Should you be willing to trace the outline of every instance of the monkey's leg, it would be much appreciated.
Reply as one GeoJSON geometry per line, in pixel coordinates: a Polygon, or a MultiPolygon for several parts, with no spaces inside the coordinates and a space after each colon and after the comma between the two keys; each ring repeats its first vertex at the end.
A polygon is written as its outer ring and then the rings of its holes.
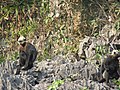
{"type": "Polygon", "coordinates": [[[15,75],[16,75],[20,74],[20,70],[21,68],[19,64],[17,67],[17,71],[16,69],[15,75]]]}
{"type": "Polygon", "coordinates": [[[21,67],[24,66],[25,62],[26,61],[20,58],[19,63],[19,65],[17,67],[16,74],[15,72],[16,75],[20,73],[21,67]]]}
{"type": "Polygon", "coordinates": [[[33,62],[34,62],[36,58],[35,55],[37,55],[33,53],[35,52],[30,52],[32,53],[28,55],[28,59],[27,59],[23,68],[21,69],[23,70],[27,70],[32,68],[33,66],[33,62]]]}
{"type": "Polygon", "coordinates": [[[31,61],[30,63],[29,61],[28,69],[31,69],[33,66],[33,61],[31,61]]]}
{"type": "Polygon", "coordinates": [[[22,70],[28,70],[30,68],[28,68],[31,61],[30,62],[30,58],[29,56],[27,60],[26,58],[25,64],[22,68],[22,70]]]}
{"type": "Polygon", "coordinates": [[[23,70],[27,70],[32,68],[33,66],[33,61],[29,61],[25,62],[28,63],[21,69],[23,70]]]}

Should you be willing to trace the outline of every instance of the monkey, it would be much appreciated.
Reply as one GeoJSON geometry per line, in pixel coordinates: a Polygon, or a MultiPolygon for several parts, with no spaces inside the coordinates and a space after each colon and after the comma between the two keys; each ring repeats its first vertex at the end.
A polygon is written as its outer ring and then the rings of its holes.
{"type": "Polygon", "coordinates": [[[36,59],[38,53],[35,47],[35,46],[28,42],[27,42],[25,37],[24,36],[20,36],[20,38],[18,40],[19,46],[20,44],[19,51],[19,64],[17,68],[16,74],[19,74],[21,69],[23,70],[27,70],[32,68],[33,66],[33,64],[36,59]]]}
{"type": "Polygon", "coordinates": [[[120,53],[113,50],[112,54],[108,55],[107,56],[103,61],[101,66],[100,69],[100,76],[103,78],[99,80],[99,84],[100,83],[106,82],[106,84],[109,84],[109,80],[112,79],[116,79],[116,81],[119,77],[119,72],[118,74],[119,66],[119,62],[118,57],[120,57],[120,53]]]}

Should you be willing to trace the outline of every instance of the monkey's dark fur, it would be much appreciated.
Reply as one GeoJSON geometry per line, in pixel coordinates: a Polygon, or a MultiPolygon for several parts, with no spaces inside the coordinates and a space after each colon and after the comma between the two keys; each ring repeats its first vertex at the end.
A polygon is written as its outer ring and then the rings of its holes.
{"type": "Polygon", "coordinates": [[[19,51],[19,65],[18,65],[16,74],[19,74],[22,67],[23,70],[27,70],[33,67],[33,63],[35,60],[37,56],[37,51],[35,47],[30,43],[25,42],[25,43],[20,46],[19,51]]]}
{"type": "Polygon", "coordinates": [[[92,74],[91,77],[92,80],[97,81],[100,83],[106,82],[107,85],[110,85],[109,82],[111,79],[116,79],[116,81],[119,77],[119,71],[118,73],[119,69],[119,62],[118,58],[120,57],[120,53],[116,53],[118,54],[111,55],[107,55],[107,56],[103,61],[100,67],[99,68],[99,72],[92,74]]]}
{"type": "Polygon", "coordinates": [[[118,74],[119,66],[119,62],[118,57],[120,57],[120,53],[113,55],[107,55],[107,58],[105,58],[100,68],[100,74],[102,77],[102,79],[98,81],[101,83],[105,81],[106,83],[107,84],[108,84],[110,79],[118,79],[119,77],[119,72],[118,74]]]}

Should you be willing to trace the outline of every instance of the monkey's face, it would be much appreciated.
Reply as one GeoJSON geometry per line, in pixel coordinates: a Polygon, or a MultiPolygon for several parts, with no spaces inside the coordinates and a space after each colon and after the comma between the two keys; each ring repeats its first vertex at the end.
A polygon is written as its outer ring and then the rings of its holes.
{"type": "Polygon", "coordinates": [[[26,43],[26,40],[20,40],[18,41],[19,45],[20,45],[24,47],[26,43]]]}
{"type": "Polygon", "coordinates": [[[18,39],[18,43],[21,45],[24,45],[26,42],[26,38],[22,36],[18,39]]]}
{"type": "Polygon", "coordinates": [[[25,44],[25,41],[19,41],[18,43],[21,45],[25,44]]]}

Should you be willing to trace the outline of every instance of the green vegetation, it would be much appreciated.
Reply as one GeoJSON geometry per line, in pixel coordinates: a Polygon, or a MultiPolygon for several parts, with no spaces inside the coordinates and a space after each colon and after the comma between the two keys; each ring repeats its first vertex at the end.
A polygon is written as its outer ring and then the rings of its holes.
{"type": "MultiPolygon", "coordinates": [[[[120,29],[120,3],[116,1],[112,2],[109,2],[105,0],[100,1],[94,0],[82,0],[84,1],[78,0],[72,0],[74,1],[68,0],[62,0],[58,1],[58,5],[55,6],[55,1],[47,0],[2,0],[0,3],[0,46],[3,46],[1,42],[2,39],[4,39],[5,45],[9,46],[9,48],[6,48],[1,52],[6,54],[0,55],[6,59],[2,59],[5,60],[9,58],[16,58],[16,54],[14,57],[13,53],[18,51],[17,50],[18,45],[17,42],[17,38],[21,35],[23,35],[27,37],[28,41],[33,41],[39,52],[38,59],[39,61],[43,60],[47,58],[51,58],[51,57],[60,53],[64,55],[68,53],[75,53],[78,51],[78,47],[80,39],[84,38],[85,35],[94,36],[96,37],[99,36],[99,31],[103,29],[102,28],[104,25],[109,24],[109,16],[112,17],[112,22],[114,27],[118,32],[120,29]],[[10,55],[5,55],[8,54],[10,55]]],[[[96,47],[96,51],[99,55],[98,56],[102,55],[98,51],[96,47]]],[[[104,51],[101,47],[102,52],[104,51]]]]}
{"type": "Polygon", "coordinates": [[[96,55],[95,53],[95,57],[97,60],[101,60],[103,55],[107,54],[108,53],[110,52],[106,49],[108,48],[104,46],[97,45],[95,49],[96,55]]]}
{"type": "Polygon", "coordinates": [[[86,87],[84,87],[79,90],[90,90],[86,87]]]}
{"type": "Polygon", "coordinates": [[[0,55],[0,63],[3,63],[1,62],[5,61],[5,57],[2,55],[0,55]]]}
{"type": "Polygon", "coordinates": [[[64,80],[57,80],[53,82],[52,85],[51,84],[48,88],[48,90],[57,90],[57,89],[60,85],[64,84],[64,80]]]}
{"type": "Polygon", "coordinates": [[[120,81],[116,80],[113,80],[113,81],[116,85],[120,85],[120,81]]]}

